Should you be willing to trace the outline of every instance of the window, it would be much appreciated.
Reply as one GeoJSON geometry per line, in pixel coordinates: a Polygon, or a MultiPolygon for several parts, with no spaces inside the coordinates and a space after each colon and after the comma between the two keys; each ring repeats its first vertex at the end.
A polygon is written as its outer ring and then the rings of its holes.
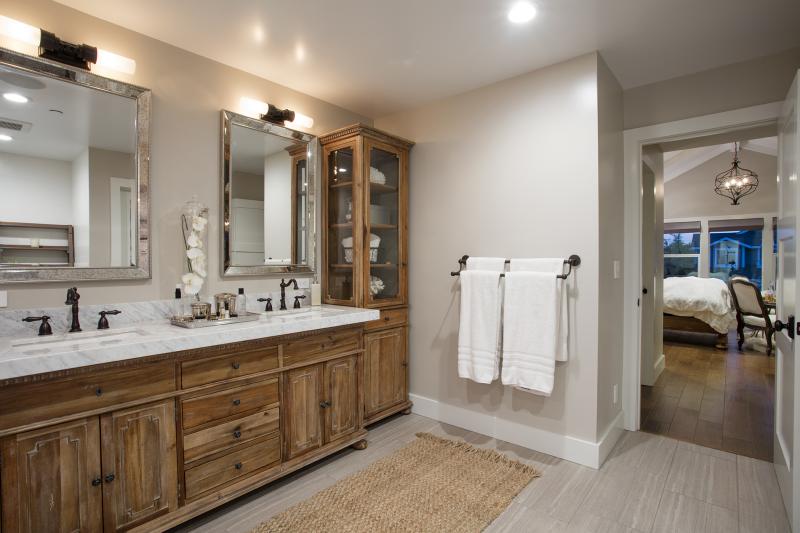
{"type": "Polygon", "coordinates": [[[761,287],[762,273],[762,245],[763,219],[739,219],[737,220],[714,220],[709,222],[709,276],[718,278],[726,282],[733,276],[744,276],[757,286],[761,287]]]}
{"type": "Polygon", "coordinates": [[[677,223],[665,223],[664,230],[664,277],[675,277],[698,276],[700,255],[700,222],[681,222],[677,223]]]}

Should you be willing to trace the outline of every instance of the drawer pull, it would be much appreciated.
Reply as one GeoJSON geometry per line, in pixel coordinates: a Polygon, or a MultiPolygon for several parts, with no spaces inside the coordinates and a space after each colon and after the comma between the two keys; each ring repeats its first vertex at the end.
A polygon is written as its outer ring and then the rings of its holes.
{"type": "Polygon", "coordinates": [[[110,483],[114,481],[115,477],[116,476],[112,473],[105,475],[105,481],[106,483],[110,483]]]}
{"type": "Polygon", "coordinates": [[[383,318],[385,319],[383,320],[388,322],[390,320],[390,316],[386,316],[383,318]]]}
{"type": "Polygon", "coordinates": [[[98,396],[98,397],[102,395],[102,389],[98,387],[95,391],[96,396],[98,396]]]}
{"type": "Polygon", "coordinates": [[[241,432],[239,428],[238,428],[233,431],[233,436],[235,439],[239,439],[241,436],[241,432]]]}
{"type": "Polygon", "coordinates": [[[320,405],[321,408],[326,408],[331,406],[331,403],[327,401],[321,401],[319,405],[320,405]]]}
{"type": "Polygon", "coordinates": [[[239,399],[234,399],[232,403],[233,403],[234,406],[239,406],[241,402],[241,400],[239,399]]]}
{"type": "Polygon", "coordinates": [[[241,462],[237,462],[234,466],[235,466],[235,469],[240,470],[242,469],[243,465],[241,462]]]}
{"type": "Polygon", "coordinates": [[[93,487],[94,486],[99,486],[102,482],[102,478],[100,477],[96,477],[98,478],[93,479],[91,483],[93,487]]]}
{"type": "Polygon", "coordinates": [[[234,370],[238,370],[240,367],[240,363],[238,362],[234,362],[232,363],[232,367],[234,370]]]}

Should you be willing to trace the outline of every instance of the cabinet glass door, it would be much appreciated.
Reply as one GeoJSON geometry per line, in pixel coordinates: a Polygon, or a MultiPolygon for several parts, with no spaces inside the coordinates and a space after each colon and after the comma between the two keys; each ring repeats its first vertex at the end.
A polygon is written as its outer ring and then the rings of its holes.
{"type": "Polygon", "coordinates": [[[405,219],[401,200],[404,186],[403,172],[404,162],[400,151],[388,145],[367,139],[365,143],[366,162],[364,183],[367,190],[364,217],[367,228],[366,241],[363,245],[365,252],[365,270],[369,274],[365,281],[368,305],[380,307],[404,303],[404,253],[403,240],[405,236],[403,230],[405,219]]]}
{"type": "Polygon", "coordinates": [[[355,200],[355,145],[351,144],[326,151],[325,172],[327,195],[325,219],[328,225],[327,240],[325,244],[325,254],[327,283],[326,300],[332,303],[354,304],[356,269],[358,258],[357,248],[360,244],[358,232],[354,232],[357,222],[357,208],[355,200]]]}

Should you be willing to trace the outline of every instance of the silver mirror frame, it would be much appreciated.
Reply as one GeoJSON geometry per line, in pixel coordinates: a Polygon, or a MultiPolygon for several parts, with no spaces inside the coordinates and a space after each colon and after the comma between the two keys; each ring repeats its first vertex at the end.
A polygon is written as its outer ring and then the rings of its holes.
{"type": "Polygon", "coordinates": [[[136,170],[138,186],[138,220],[137,265],[132,267],[110,267],[96,268],[90,267],[0,268],[0,283],[123,280],[150,279],[151,273],[149,212],[150,208],[150,133],[151,91],[145,88],[93,74],[88,71],[48,60],[22,54],[0,47],[0,65],[22,71],[57,79],[89,88],[103,91],[135,100],[137,108],[135,128],[137,136],[136,158],[136,170]]]}
{"type": "Polygon", "coordinates": [[[316,196],[319,161],[318,140],[316,136],[223,109],[221,115],[221,211],[222,215],[221,220],[221,274],[223,278],[251,276],[266,276],[292,273],[313,274],[316,263],[316,213],[317,207],[316,196]],[[306,264],[294,265],[273,265],[239,266],[230,264],[230,215],[231,203],[230,188],[232,173],[231,148],[231,132],[234,125],[240,126],[291,140],[307,143],[309,152],[307,168],[308,187],[307,206],[305,216],[308,233],[306,241],[306,264]]]}

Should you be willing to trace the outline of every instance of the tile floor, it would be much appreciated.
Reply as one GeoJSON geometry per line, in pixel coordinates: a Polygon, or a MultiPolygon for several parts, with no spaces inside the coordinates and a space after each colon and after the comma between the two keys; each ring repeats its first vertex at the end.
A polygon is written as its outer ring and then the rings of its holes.
{"type": "Polygon", "coordinates": [[[741,353],[737,348],[735,334],[731,334],[727,352],[708,347],[678,342],[664,342],[665,368],[653,387],[642,386],[641,430],[767,461],[773,461],[773,426],[775,359],[759,349],[760,343],[749,340],[741,353]]]}
{"type": "Polygon", "coordinates": [[[365,451],[346,450],[199,518],[175,530],[182,532],[246,533],[262,522],[413,440],[417,432],[423,431],[493,449],[540,468],[543,476],[534,480],[488,528],[487,532],[612,532],[749,533],[788,532],[789,528],[772,465],[767,462],[643,432],[624,434],[601,469],[596,470],[416,415],[399,415],[372,427],[368,437],[369,447],[365,451]]]}

